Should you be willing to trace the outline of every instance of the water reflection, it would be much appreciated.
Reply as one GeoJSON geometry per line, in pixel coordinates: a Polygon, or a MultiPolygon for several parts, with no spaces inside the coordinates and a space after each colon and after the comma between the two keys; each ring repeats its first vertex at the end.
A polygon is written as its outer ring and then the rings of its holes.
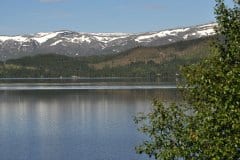
{"type": "Polygon", "coordinates": [[[62,90],[54,91],[44,90],[46,91],[0,91],[0,151],[1,159],[13,159],[26,160],[30,159],[41,160],[55,160],[68,159],[77,160],[81,159],[94,160],[102,160],[145,159],[146,157],[139,156],[135,154],[134,148],[138,143],[142,141],[143,136],[137,132],[132,120],[133,116],[140,112],[149,112],[152,97],[157,97],[165,101],[169,101],[178,100],[178,93],[173,89],[169,90],[89,90],[67,91],[62,90]]]}

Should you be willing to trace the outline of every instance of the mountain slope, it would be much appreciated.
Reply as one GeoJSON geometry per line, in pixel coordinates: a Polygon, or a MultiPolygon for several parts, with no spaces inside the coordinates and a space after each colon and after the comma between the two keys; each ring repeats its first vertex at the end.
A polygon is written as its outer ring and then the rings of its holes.
{"type": "Polygon", "coordinates": [[[195,39],[212,35],[216,34],[215,33],[213,28],[216,26],[216,23],[210,23],[210,24],[181,28],[167,30],[155,32],[150,32],[137,34],[115,33],[84,33],[69,31],[62,31],[43,33],[38,33],[33,35],[11,36],[0,36],[0,60],[5,60],[13,58],[17,58],[30,55],[45,54],[50,52],[74,57],[83,56],[97,55],[110,54],[114,54],[119,53],[138,46],[157,46],[164,45],[180,41],[195,39]]]}
{"type": "Polygon", "coordinates": [[[178,42],[162,46],[154,47],[137,47],[118,54],[96,56],[80,57],[78,58],[54,54],[50,54],[31,56],[24,57],[17,59],[7,60],[4,64],[0,62],[0,77],[65,77],[70,77],[74,76],[83,77],[145,77],[149,78],[158,77],[165,80],[172,81],[176,79],[176,73],[178,73],[180,65],[187,65],[196,62],[205,57],[209,54],[210,47],[210,43],[214,37],[207,37],[203,38],[178,42]]]}
{"type": "Polygon", "coordinates": [[[156,64],[160,64],[177,58],[185,58],[192,57],[189,59],[199,59],[208,55],[210,47],[210,43],[214,37],[206,37],[202,38],[191,40],[182,41],[162,46],[154,47],[137,47],[126,51],[111,58],[109,58],[100,62],[95,63],[90,66],[94,67],[96,69],[101,69],[105,67],[109,67],[112,68],[122,66],[129,65],[133,63],[140,62],[145,63],[152,62],[156,64]]]}

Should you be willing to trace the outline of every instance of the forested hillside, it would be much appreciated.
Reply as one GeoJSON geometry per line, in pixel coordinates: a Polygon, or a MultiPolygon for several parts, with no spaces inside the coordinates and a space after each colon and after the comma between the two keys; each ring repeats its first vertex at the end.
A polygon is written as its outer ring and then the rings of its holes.
{"type": "Polygon", "coordinates": [[[25,57],[18,59],[12,59],[5,62],[0,62],[0,78],[27,77],[38,77],[36,78],[45,77],[142,77],[153,78],[158,77],[169,80],[174,80],[179,69],[179,66],[191,64],[200,60],[208,55],[211,42],[214,37],[204,38],[180,42],[158,47],[142,47],[140,46],[118,54],[105,56],[95,56],[75,58],[51,53],[50,54],[31,56],[25,57]]]}

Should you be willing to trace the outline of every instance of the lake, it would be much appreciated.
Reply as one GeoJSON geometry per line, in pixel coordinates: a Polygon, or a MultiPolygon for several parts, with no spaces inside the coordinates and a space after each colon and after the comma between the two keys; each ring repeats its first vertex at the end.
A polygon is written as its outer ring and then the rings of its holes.
{"type": "Polygon", "coordinates": [[[167,102],[174,101],[178,101],[179,95],[174,86],[175,85],[144,82],[137,83],[135,82],[128,83],[120,81],[110,83],[105,80],[100,82],[54,83],[16,83],[15,81],[10,83],[2,83],[0,86],[0,156],[2,160],[64,160],[68,159],[75,160],[139,160],[148,159],[143,155],[139,155],[135,153],[134,147],[142,142],[146,137],[138,132],[132,118],[139,112],[149,112],[151,107],[151,100],[155,97],[167,102]]]}

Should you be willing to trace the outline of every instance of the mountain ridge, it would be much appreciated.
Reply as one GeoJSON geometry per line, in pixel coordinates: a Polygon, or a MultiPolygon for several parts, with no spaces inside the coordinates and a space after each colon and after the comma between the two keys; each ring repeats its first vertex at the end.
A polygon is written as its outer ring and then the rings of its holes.
{"type": "Polygon", "coordinates": [[[184,27],[172,29],[151,32],[137,33],[132,34],[130,33],[87,33],[64,30],[60,31],[50,32],[41,32],[34,34],[29,35],[5,36],[0,36],[0,60],[4,60],[26,56],[31,55],[39,54],[43,54],[51,52],[64,55],[73,56],[71,57],[98,55],[119,53],[132,48],[139,46],[156,46],[168,44],[176,42],[204,37],[213,35],[215,34],[214,27],[218,24],[214,23],[210,23],[208,24],[200,25],[189,27],[184,27]]]}
{"type": "Polygon", "coordinates": [[[72,57],[51,53],[43,55],[42,53],[34,56],[28,56],[15,59],[10,59],[4,62],[0,62],[0,77],[3,78],[40,78],[47,77],[45,78],[53,77],[57,78],[66,77],[128,77],[139,77],[152,78],[157,77],[169,81],[174,81],[179,71],[179,66],[186,65],[198,62],[205,57],[209,55],[210,51],[210,44],[215,40],[216,36],[206,37],[197,39],[178,42],[156,47],[141,47],[141,46],[133,48],[118,54],[103,55],[99,55],[84,57],[72,57]]]}

